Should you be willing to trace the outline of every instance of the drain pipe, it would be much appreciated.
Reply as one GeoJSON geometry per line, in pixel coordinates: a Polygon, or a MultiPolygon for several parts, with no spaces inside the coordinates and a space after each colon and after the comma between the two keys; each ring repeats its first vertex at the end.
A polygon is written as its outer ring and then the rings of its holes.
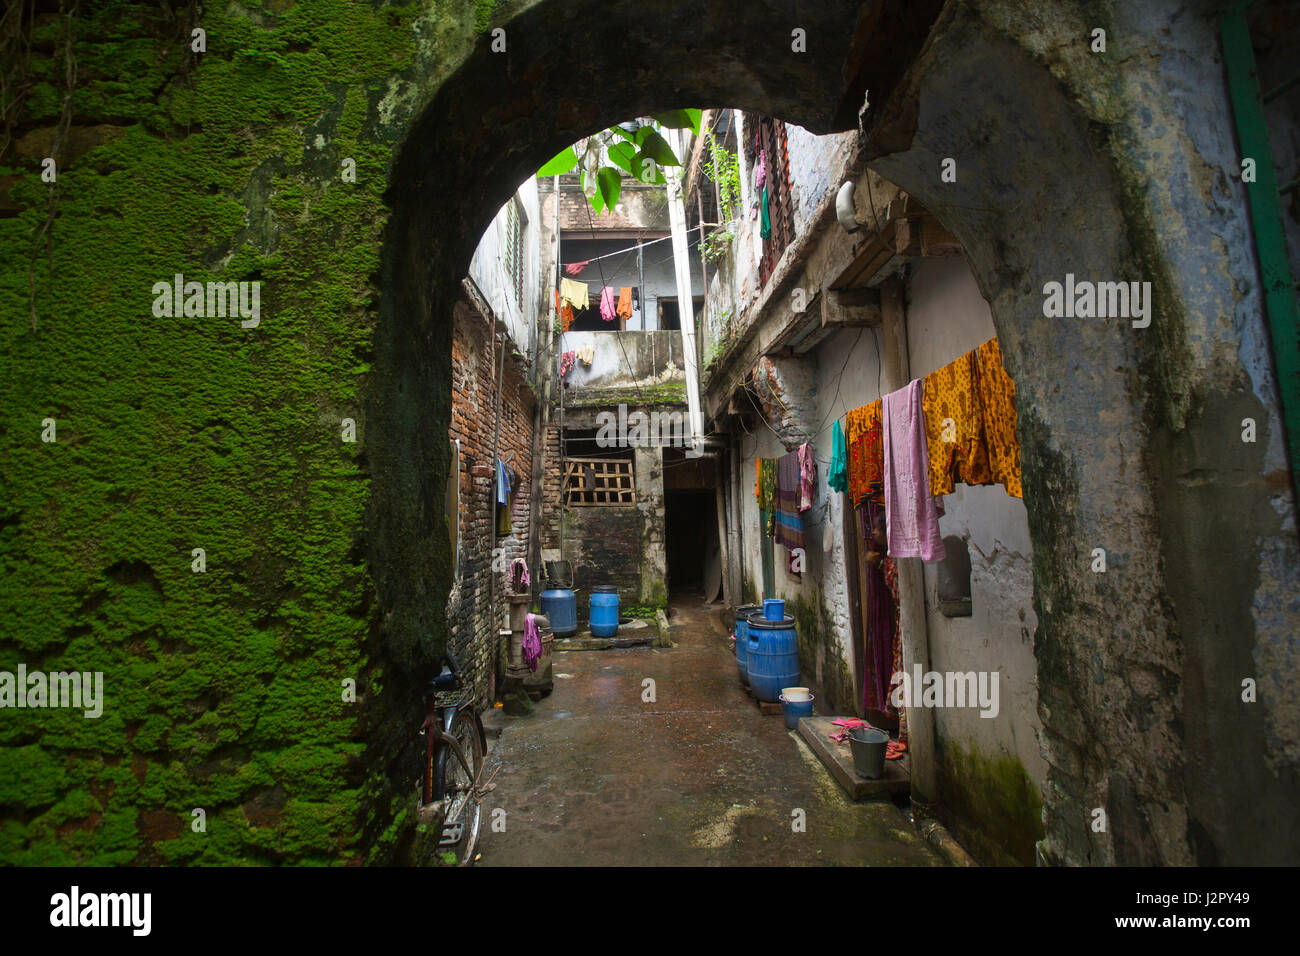
{"type": "MultiPolygon", "coordinates": [[[[934,711],[923,706],[908,706],[907,711],[909,743],[911,799],[914,820],[920,825],[935,817],[938,795],[934,739],[934,711]]],[[[903,637],[903,665],[905,672],[912,673],[914,665],[920,665],[923,674],[930,669],[923,572],[920,558],[896,558],[900,611],[900,627],[903,637]]],[[[909,383],[910,377],[903,281],[894,275],[881,285],[882,330],[884,341],[884,388],[886,392],[896,391],[909,383]]]]}

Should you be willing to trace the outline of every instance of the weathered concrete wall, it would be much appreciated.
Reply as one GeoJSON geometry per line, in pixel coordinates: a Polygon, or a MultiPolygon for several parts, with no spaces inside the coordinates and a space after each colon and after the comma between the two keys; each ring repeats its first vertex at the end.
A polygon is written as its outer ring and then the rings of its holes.
{"type": "Polygon", "coordinates": [[[874,114],[875,168],[920,198],[962,240],[997,327],[1008,369],[1017,382],[1027,508],[1033,542],[1040,710],[1049,764],[1043,859],[1079,863],[1279,862],[1300,856],[1300,809],[1295,806],[1300,735],[1295,702],[1298,561],[1294,519],[1242,187],[1230,177],[1238,169],[1213,11],[1161,3],[1118,7],[1106,15],[1061,3],[1052,17],[1012,3],[949,4],[905,90],[874,114]],[[1100,280],[1150,281],[1155,295],[1150,327],[1138,330],[1128,321],[1044,319],[1043,286],[1068,274],[1100,280]],[[1108,29],[1108,54],[1092,54],[1086,40],[1095,25],[1108,29]],[[958,159],[957,182],[943,184],[938,175],[945,156],[958,159]],[[1259,680],[1258,703],[1241,701],[1245,678],[1259,680]],[[1245,417],[1259,423],[1257,443],[1240,440],[1245,417]],[[1107,572],[1091,571],[1094,548],[1107,551],[1107,572]],[[1092,828],[1095,807],[1108,815],[1104,832],[1092,828]]]}
{"type": "Polygon", "coordinates": [[[536,320],[539,310],[545,315],[548,305],[544,300],[541,269],[541,213],[536,179],[528,179],[521,185],[512,199],[522,211],[522,298],[516,295],[514,280],[507,268],[508,215],[506,206],[502,207],[483,234],[471,260],[469,275],[478,285],[493,311],[506,325],[517,349],[526,356],[531,357],[537,327],[536,320]]]}
{"type": "Polygon", "coordinates": [[[802,231],[808,226],[816,209],[828,192],[837,191],[841,183],[832,179],[839,167],[839,161],[856,140],[856,132],[822,135],[812,133],[793,123],[786,123],[786,130],[791,192],[794,209],[794,223],[796,232],[802,231]]]}
{"type": "Polygon", "coordinates": [[[638,385],[652,386],[674,380],[685,383],[680,331],[629,332],[612,331],[606,332],[572,331],[560,335],[557,352],[576,351],[589,346],[593,349],[593,359],[590,368],[577,360],[564,381],[566,387],[578,389],[595,388],[614,388],[635,390],[638,385]]]}
{"type": "MultiPolygon", "coordinates": [[[[939,672],[987,672],[998,676],[998,713],[985,718],[978,707],[938,709],[934,715],[940,777],[941,815],[968,848],[987,861],[1034,864],[1034,844],[1042,835],[1041,808],[1048,770],[1041,751],[1033,636],[1038,622],[1033,609],[1032,550],[1024,502],[1008,495],[1001,486],[967,486],[957,482],[953,493],[944,497],[945,513],[940,520],[941,533],[965,543],[971,560],[971,617],[946,617],[939,608],[936,564],[923,565],[930,668],[939,672]]],[[[996,335],[991,315],[963,257],[919,261],[910,281],[906,315],[911,376],[918,379],[954,360],[996,335]]]]}

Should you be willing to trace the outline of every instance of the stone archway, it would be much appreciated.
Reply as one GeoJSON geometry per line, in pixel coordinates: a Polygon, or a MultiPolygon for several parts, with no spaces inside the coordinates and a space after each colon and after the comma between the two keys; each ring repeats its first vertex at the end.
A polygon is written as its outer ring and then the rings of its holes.
{"type": "MultiPolygon", "coordinates": [[[[1264,442],[1242,449],[1228,423],[1249,416],[1275,434],[1278,420],[1268,368],[1251,325],[1253,258],[1242,238],[1241,202],[1222,175],[1234,158],[1232,139],[1214,126],[1224,100],[1215,78],[1212,18],[1168,20],[1154,14],[1103,24],[1128,54],[1125,69],[1087,52],[1091,20],[1067,1],[1029,15],[1016,3],[753,4],[649,2],[627,5],[607,24],[596,0],[542,0],[504,22],[506,53],[494,53],[486,36],[432,95],[407,130],[392,170],[367,448],[373,482],[367,535],[384,619],[388,676],[375,727],[405,727],[417,680],[440,647],[448,571],[433,544],[445,469],[451,303],[479,233],[514,186],[564,145],[613,121],[688,104],[750,107],[824,133],[853,127],[864,91],[872,100],[873,168],[920,198],[963,242],[1018,384],[1026,494],[1034,548],[1040,705],[1051,767],[1044,859],[1080,863],[1263,862],[1295,853],[1296,731],[1280,709],[1234,709],[1236,683],[1285,653],[1286,567],[1295,568],[1290,497],[1270,486],[1279,455],[1264,442]],[[1042,285],[1067,274],[1153,282],[1156,304],[1151,327],[1140,331],[1112,322],[1062,324],[1042,318],[1042,285]],[[1271,841],[1261,823],[1232,809],[1249,798],[1286,823],[1290,841],[1271,841]],[[1224,570],[1205,547],[1212,533],[1224,553],[1265,556],[1224,570]],[[1205,528],[1225,487],[1237,498],[1230,515],[1205,528]],[[1223,746],[1210,730],[1225,724],[1248,748],[1223,746]],[[939,181],[940,160],[958,158],[957,183],[939,181]],[[1174,76],[1159,73],[1160,52],[1180,55],[1174,76]],[[1105,576],[1089,569],[1094,547],[1110,556],[1105,576]],[[808,54],[790,51],[794,29],[806,30],[808,54]],[[1105,809],[1111,826],[1093,830],[1092,807],[1105,809]],[[584,56],[569,56],[578,36],[584,56]]],[[[379,771],[390,780],[412,778],[413,756],[394,731],[374,730],[368,739],[379,771]]],[[[1296,679],[1274,676],[1273,692],[1285,693],[1296,679]]]]}

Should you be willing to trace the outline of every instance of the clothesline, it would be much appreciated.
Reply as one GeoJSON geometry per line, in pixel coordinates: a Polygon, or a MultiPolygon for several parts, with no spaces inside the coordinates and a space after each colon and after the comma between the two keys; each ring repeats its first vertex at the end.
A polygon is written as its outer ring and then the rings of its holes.
{"type": "MultiPolygon", "coordinates": [[[[657,239],[639,243],[623,249],[593,257],[582,261],[584,265],[593,262],[616,256],[665,241],[669,240],[673,237],[669,235],[657,239]]],[[[703,223],[686,231],[687,233],[704,229],[703,223]]],[[[587,239],[569,241],[592,241],[587,239]]],[[[564,265],[575,265],[578,263],[566,263],[564,265]]]]}

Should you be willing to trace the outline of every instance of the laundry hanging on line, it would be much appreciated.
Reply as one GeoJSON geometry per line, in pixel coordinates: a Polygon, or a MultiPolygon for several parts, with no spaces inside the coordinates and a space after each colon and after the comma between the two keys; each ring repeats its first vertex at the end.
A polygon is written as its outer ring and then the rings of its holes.
{"type": "Polygon", "coordinates": [[[586,309],[590,307],[589,289],[587,283],[581,282],[566,278],[561,278],[559,291],[560,299],[574,309],[586,309]]]}
{"type": "Polygon", "coordinates": [[[942,560],[945,553],[939,526],[939,505],[930,493],[925,423],[923,418],[921,381],[915,379],[908,385],[884,396],[882,401],[884,478],[889,554],[894,557],[919,557],[928,562],[942,560]]]}
{"type": "Polygon", "coordinates": [[[615,302],[615,293],[613,288],[607,286],[602,288],[600,303],[600,314],[603,321],[608,322],[612,322],[617,318],[615,302]]]}

